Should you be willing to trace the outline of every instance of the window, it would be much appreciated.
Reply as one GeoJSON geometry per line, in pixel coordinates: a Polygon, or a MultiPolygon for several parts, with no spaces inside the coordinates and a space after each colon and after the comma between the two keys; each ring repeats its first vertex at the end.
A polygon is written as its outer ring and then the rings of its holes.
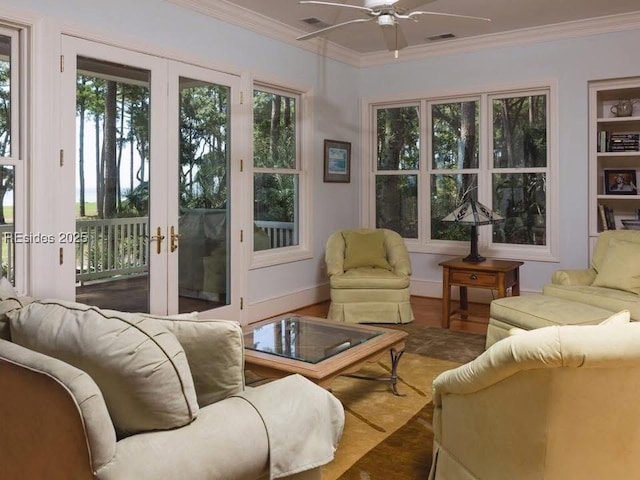
{"type": "Polygon", "coordinates": [[[295,93],[261,85],[255,88],[253,94],[253,218],[254,222],[253,243],[254,252],[300,246],[301,222],[301,210],[303,183],[301,155],[301,112],[302,94],[295,93]]]}
{"type": "Polygon", "coordinates": [[[490,249],[492,255],[511,256],[551,257],[549,237],[550,217],[547,213],[550,195],[549,182],[552,164],[549,146],[550,131],[549,102],[551,87],[505,92],[486,92],[450,98],[428,98],[411,102],[379,105],[371,104],[371,121],[375,122],[373,152],[374,162],[370,193],[375,200],[372,218],[377,227],[389,228],[398,232],[406,239],[415,239],[412,248],[420,252],[451,253],[454,241],[468,242],[470,228],[440,220],[469,198],[479,201],[503,216],[505,220],[479,230],[481,245],[490,249]]]}
{"type": "Polygon", "coordinates": [[[21,70],[20,54],[21,32],[0,27],[0,261],[1,275],[16,285],[18,258],[22,255],[23,247],[32,240],[16,230],[16,226],[24,225],[19,219],[25,214],[18,201],[21,197],[16,197],[16,190],[21,193],[19,180],[23,178],[24,166],[24,137],[22,133],[24,123],[20,104],[21,86],[26,82],[21,70]]]}

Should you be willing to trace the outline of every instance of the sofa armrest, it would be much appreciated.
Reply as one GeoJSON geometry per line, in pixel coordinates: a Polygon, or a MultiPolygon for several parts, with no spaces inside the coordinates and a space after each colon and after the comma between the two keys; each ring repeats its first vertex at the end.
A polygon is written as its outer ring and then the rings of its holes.
{"type": "Polygon", "coordinates": [[[102,394],[95,382],[87,373],[62,361],[0,339],[0,410],[2,414],[0,433],[0,478],[94,479],[93,472],[112,461],[116,450],[116,435],[102,394]]]}
{"type": "Polygon", "coordinates": [[[592,284],[596,277],[597,273],[594,269],[590,268],[591,269],[581,269],[571,270],[567,269],[554,271],[551,280],[553,284],[566,285],[580,285],[587,286],[592,284]]]}
{"type": "Polygon", "coordinates": [[[327,275],[330,277],[335,275],[344,273],[344,265],[345,245],[344,240],[340,231],[332,233],[326,242],[325,257],[325,261],[327,269],[327,275]]]}
{"type": "Polygon", "coordinates": [[[233,321],[221,320],[188,319],[177,317],[158,317],[146,315],[159,321],[171,332],[175,335],[184,349],[194,382],[198,403],[202,407],[216,402],[244,390],[245,385],[244,370],[244,347],[242,331],[238,323],[233,321]]]}

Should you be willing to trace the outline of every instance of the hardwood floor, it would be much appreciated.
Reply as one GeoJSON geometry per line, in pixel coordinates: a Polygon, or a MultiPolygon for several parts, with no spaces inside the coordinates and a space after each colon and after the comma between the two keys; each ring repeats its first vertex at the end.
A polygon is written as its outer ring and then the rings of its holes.
{"type": "MultiPolygon", "coordinates": [[[[146,277],[138,277],[131,279],[77,287],[77,301],[100,307],[133,312],[140,311],[148,311],[147,299],[148,295],[146,277]]],[[[411,296],[411,302],[415,318],[415,324],[441,328],[442,316],[442,299],[429,297],[411,296]]],[[[468,320],[462,320],[454,316],[450,321],[450,330],[486,334],[489,315],[489,304],[469,303],[469,310],[470,314],[468,320]]],[[[185,297],[180,297],[180,313],[204,310],[215,307],[216,304],[202,300],[189,299],[185,297]]],[[[326,318],[331,302],[327,301],[299,309],[294,312],[311,316],[326,318]]],[[[458,308],[457,302],[453,301],[452,309],[458,308]]]]}
{"type": "MultiPolygon", "coordinates": [[[[438,298],[411,296],[411,302],[415,318],[415,324],[441,328],[442,320],[442,300],[438,298]]],[[[469,310],[470,314],[468,319],[464,320],[454,317],[450,320],[450,330],[486,334],[489,316],[489,304],[469,303],[469,310]]],[[[329,308],[329,301],[309,306],[294,311],[297,313],[326,318],[329,308]]],[[[457,302],[452,302],[452,308],[457,308],[457,302]]]]}

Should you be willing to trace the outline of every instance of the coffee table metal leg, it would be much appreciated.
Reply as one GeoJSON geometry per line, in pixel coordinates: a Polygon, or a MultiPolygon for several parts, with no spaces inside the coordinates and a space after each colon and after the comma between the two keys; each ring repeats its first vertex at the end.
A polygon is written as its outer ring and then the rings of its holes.
{"type": "Polygon", "coordinates": [[[390,348],[391,364],[391,373],[389,377],[371,377],[362,375],[352,374],[345,374],[344,376],[357,379],[390,382],[393,394],[397,396],[406,396],[406,394],[402,394],[398,392],[397,387],[397,368],[400,360],[405,350],[398,350],[394,348],[390,348]]]}
{"type": "Polygon", "coordinates": [[[393,393],[397,396],[405,396],[404,394],[400,394],[397,389],[397,367],[402,356],[404,352],[404,350],[399,351],[394,348],[390,348],[391,362],[391,375],[390,380],[392,388],[393,393]]]}

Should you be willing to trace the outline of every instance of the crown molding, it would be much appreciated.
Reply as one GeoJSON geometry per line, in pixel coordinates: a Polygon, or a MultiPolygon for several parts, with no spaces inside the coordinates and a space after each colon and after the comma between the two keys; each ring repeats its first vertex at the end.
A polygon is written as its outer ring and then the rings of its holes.
{"type": "Polygon", "coordinates": [[[441,43],[408,47],[400,51],[398,59],[393,58],[392,52],[378,52],[361,55],[359,66],[364,67],[387,64],[402,61],[413,61],[440,55],[450,55],[471,52],[486,49],[544,42],[548,41],[594,35],[640,28],[640,11],[632,13],[622,14],[583,20],[567,22],[506,32],[445,41],[441,43]]]}
{"type": "Polygon", "coordinates": [[[305,41],[297,41],[296,37],[309,32],[300,30],[252,11],[223,0],[167,0],[167,2],[190,9],[197,12],[260,34],[308,51],[354,66],[359,66],[361,54],[352,50],[321,38],[316,38],[305,41]]]}
{"type": "Polygon", "coordinates": [[[355,67],[364,67],[413,61],[435,56],[464,53],[487,49],[543,42],[560,39],[574,38],[640,28],[640,11],[629,13],[561,23],[506,32],[445,41],[431,44],[408,47],[399,52],[399,58],[395,59],[392,52],[385,51],[363,54],[321,38],[316,38],[302,42],[294,38],[307,32],[294,28],[252,11],[223,0],[167,0],[168,2],[275,39],[288,44],[355,67]]]}

